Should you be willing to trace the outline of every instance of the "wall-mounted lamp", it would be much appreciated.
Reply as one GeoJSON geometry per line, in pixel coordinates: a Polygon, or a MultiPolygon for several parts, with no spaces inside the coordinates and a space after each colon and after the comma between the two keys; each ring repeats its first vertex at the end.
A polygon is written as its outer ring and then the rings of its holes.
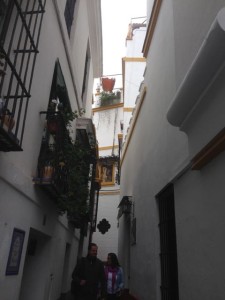
{"type": "Polygon", "coordinates": [[[118,215],[118,219],[124,214],[129,214],[131,213],[132,203],[132,196],[123,196],[122,200],[121,200],[119,205],[118,208],[119,208],[118,215]]]}

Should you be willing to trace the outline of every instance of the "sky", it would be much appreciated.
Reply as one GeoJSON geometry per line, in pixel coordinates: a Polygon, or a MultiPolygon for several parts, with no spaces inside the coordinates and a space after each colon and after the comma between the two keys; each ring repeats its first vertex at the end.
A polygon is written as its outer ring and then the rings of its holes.
{"type": "Polygon", "coordinates": [[[102,24],[103,46],[103,76],[114,77],[116,76],[109,76],[107,75],[122,74],[122,57],[126,56],[126,38],[128,31],[128,26],[132,18],[146,17],[147,14],[146,9],[146,0],[101,0],[102,18],[102,24]]]}

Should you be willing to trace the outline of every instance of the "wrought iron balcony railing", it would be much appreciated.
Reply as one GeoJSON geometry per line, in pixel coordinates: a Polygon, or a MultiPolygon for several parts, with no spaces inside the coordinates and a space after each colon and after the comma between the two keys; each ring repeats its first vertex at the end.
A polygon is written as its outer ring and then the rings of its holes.
{"type": "Polygon", "coordinates": [[[68,141],[68,132],[65,126],[65,123],[62,116],[60,112],[50,112],[40,112],[46,114],[46,126],[43,133],[42,142],[39,156],[37,170],[37,176],[33,178],[34,183],[39,186],[43,188],[53,197],[57,197],[60,195],[66,194],[68,191],[68,175],[69,171],[68,164],[65,160],[64,154],[65,150],[64,147],[64,143],[67,138],[68,141]]]}

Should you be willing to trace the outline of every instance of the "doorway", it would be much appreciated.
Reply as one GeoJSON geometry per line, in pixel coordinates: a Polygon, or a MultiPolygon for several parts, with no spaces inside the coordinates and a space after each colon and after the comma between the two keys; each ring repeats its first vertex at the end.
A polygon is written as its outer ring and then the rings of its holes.
{"type": "Polygon", "coordinates": [[[64,258],[63,275],[62,283],[61,296],[61,300],[62,300],[66,299],[67,293],[70,288],[68,286],[68,282],[70,285],[71,278],[71,274],[69,274],[70,267],[69,263],[70,261],[71,245],[68,243],[66,243],[65,255],[64,258]]]}
{"type": "Polygon", "coordinates": [[[169,184],[164,190],[157,195],[159,216],[160,249],[161,273],[161,300],[179,300],[178,283],[178,273],[177,256],[176,233],[175,217],[174,196],[174,188],[172,184],[169,184]]]}
{"type": "Polygon", "coordinates": [[[31,300],[29,299],[36,300],[45,299],[45,294],[48,270],[48,264],[49,258],[48,260],[50,241],[50,237],[37,230],[30,228],[26,254],[23,273],[19,300],[31,300]]]}

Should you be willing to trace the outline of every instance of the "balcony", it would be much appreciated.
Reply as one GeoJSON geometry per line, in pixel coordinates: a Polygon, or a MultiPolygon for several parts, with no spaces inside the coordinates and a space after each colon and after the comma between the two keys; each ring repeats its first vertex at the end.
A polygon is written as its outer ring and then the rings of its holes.
{"type": "Polygon", "coordinates": [[[46,114],[46,127],[44,128],[42,140],[41,148],[38,161],[37,172],[37,176],[33,178],[33,182],[40,187],[46,191],[52,198],[56,198],[60,195],[65,195],[68,191],[68,177],[69,171],[68,164],[66,160],[66,153],[65,144],[66,140],[69,144],[70,141],[63,117],[60,112],[41,112],[46,114]]]}
{"type": "Polygon", "coordinates": [[[96,158],[96,142],[94,129],[91,119],[83,118],[77,118],[76,138],[74,142],[70,135],[68,123],[68,118],[71,120],[73,114],[75,119],[77,114],[70,113],[68,117],[68,114],[62,111],[49,111],[40,113],[46,115],[46,125],[43,132],[42,142],[37,167],[37,175],[32,179],[35,185],[45,191],[48,196],[55,202],[59,213],[67,213],[70,225],[84,229],[84,225],[87,218],[82,218],[88,214],[91,214],[92,209],[91,198],[93,184],[92,183],[93,179],[90,175],[95,168],[96,158]]]}

